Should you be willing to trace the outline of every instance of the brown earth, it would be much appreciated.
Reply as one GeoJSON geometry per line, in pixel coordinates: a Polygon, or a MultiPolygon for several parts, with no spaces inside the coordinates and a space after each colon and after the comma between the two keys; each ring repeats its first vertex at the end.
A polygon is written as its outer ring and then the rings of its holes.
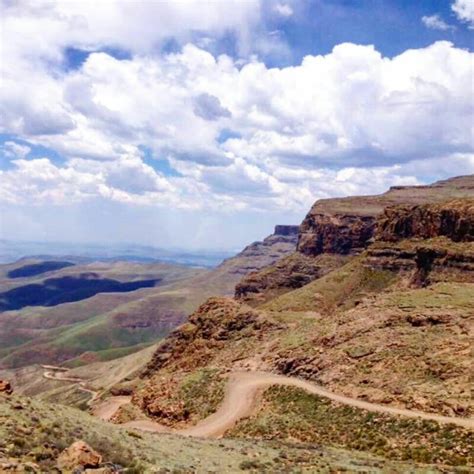
{"type": "Polygon", "coordinates": [[[377,224],[377,240],[394,242],[410,238],[416,238],[427,239],[444,236],[456,242],[463,241],[470,242],[474,241],[474,199],[457,199],[435,204],[430,204],[410,206],[405,205],[386,208],[379,218],[377,224]]]}
{"type": "MultiPolygon", "coordinates": [[[[244,279],[241,284],[262,288],[261,305],[254,308],[228,300],[213,299],[204,305],[158,349],[144,374],[147,383],[141,391],[134,394],[133,401],[148,414],[171,424],[193,419],[192,414],[175,415],[180,412],[178,399],[174,401],[170,410],[165,409],[167,396],[160,388],[171,382],[178,388],[181,375],[212,367],[224,372],[238,369],[271,370],[312,380],[344,395],[377,403],[447,415],[471,416],[474,412],[474,405],[470,396],[470,370],[473,355],[469,349],[473,335],[474,321],[473,248],[471,242],[456,242],[466,235],[466,226],[455,224],[447,235],[430,239],[402,239],[395,243],[378,240],[359,256],[299,289],[288,291],[294,276],[291,270],[291,255],[274,266],[244,279]],[[271,295],[271,284],[285,288],[286,294],[271,295]],[[263,283],[254,280],[258,274],[263,283]]],[[[429,208],[434,212],[455,214],[460,208],[461,222],[471,222],[473,209],[468,200],[458,200],[429,208]]],[[[406,219],[406,208],[400,208],[399,214],[391,212],[391,219],[406,219]]],[[[247,296],[242,286],[238,286],[239,296],[247,296]]],[[[295,262],[307,262],[310,257],[303,257],[295,262]]],[[[456,184],[470,182],[463,177],[456,184]]],[[[411,206],[416,216],[419,206],[411,206]]],[[[387,222],[387,216],[381,216],[381,222],[387,222]]]]}

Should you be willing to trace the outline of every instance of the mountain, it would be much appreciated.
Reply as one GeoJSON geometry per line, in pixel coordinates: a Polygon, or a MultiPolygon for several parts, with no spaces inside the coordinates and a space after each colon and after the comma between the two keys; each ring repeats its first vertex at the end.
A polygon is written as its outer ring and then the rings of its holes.
{"type": "Polygon", "coordinates": [[[26,241],[16,241],[5,239],[0,239],[0,263],[8,263],[25,258],[40,260],[55,260],[63,258],[79,263],[89,263],[97,261],[107,262],[112,261],[126,261],[148,263],[164,263],[211,268],[217,265],[224,259],[232,256],[234,252],[224,251],[191,251],[180,249],[164,249],[146,245],[111,243],[104,244],[96,243],[44,242],[26,241]]]}
{"type": "Polygon", "coordinates": [[[89,263],[80,261],[22,259],[12,264],[0,265],[0,350],[0,367],[18,367],[36,363],[66,363],[78,365],[94,361],[116,358],[137,350],[165,336],[178,325],[207,298],[213,295],[228,295],[233,293],[235,285],[243,275],[271,264],[296,250],[298,226],[277,226],[274,233],[261,242],[255,242],[233,257],[226,260],[212,270],[158,263],[147,263],[127,261],[102,261],[89,263]]]}
{"type": "Polygon", "coordinates": [[[31,449],[48,452],[40,462],[48,468],[54,464],[64,446],[45,449],[41,431],[28,420],[36,410],[52,434],[59,415],[65,421],[67,444],[74,439],[72,426],[81,426],[81,437],[113,463],[127,463],[116,453],[129,449],[127,459],[145,462],[137,470],[174,466],[178,458],[181,468],[193,471],[250,472],[471,472],[474,466],[474,405],[471,394],[474,291],[474,176],[465,176],[420,187],[396,187],[382,195],[317,201],[300,226],[279,230],[262,242],[251,245],[215,269],[169,285],[165,293],[179,292],[196,305],[189,317],[158,344],[124,358],[73,369],[35,366],[0,372],[0,377],[11,379],[19,394],[0,398],[0,413],[12,418],[16,405],[33,440],[16,447],[13,424],[1,428],[4,439],[14,446],[17,462],[26,462],[31,449]],[[66,407],[56,414],[45,401],[60,401],[88,410],[95,418],[66,407]],[[25,402],[23,394],[36,394],[37,400],[25,402]],[[161,433],[153,439],[146,431],[161,433]],[[104,435],[113,441],[104,445],[104,435]]]}
{"type": "MultiPolygon", "coordinates": [[[[430,186],[396,188],[383,195],[359,198],[339,199],[316,203],[300,227],[297,252],[260,271],[249,274],[236,286],[237,299],[215,298],[208,300],[160,345],[134,387],[132,402],[139,411],[159,423],[178,428],[200,423],[223,399],[222,384],[231,383],[231,374],[244,370],[307,380],[333,393],[379,406],[417,412],[473,421],[474,406],[470,392],[470,372],[473,362],[471,349],[474,297],[474,175],[445,181],[430,186]],[[259,298],[252,298],[248,307],[242,287],[260,278],[259,298]],[[186,397],[189,380],[205,380],[197,401],[186,397]],[[301,262],[312,272],[310,283],[302,276],[301,262]],[[328,259],[330,268],[324,268],[323,259],[328,259]]],[[[354,447],[390,458],[443,463],[455,465],[473,462],[472,432],[461,427],[456,434],[443,430],[442,425],[402,422],[387,413],[375,420],[360,411],[348,412],[298,388],[278,387],[264,391],[264,404],[250,417],[227,430],[227,435],[285,441],[318,442],[321,438],[349,449],[354,447]],[[456,436],[464,446],[458,453],[447,448],[450,436],[456,436]],[[321,412],[311,411],[310,406],[321,406],[321,412]]]]}

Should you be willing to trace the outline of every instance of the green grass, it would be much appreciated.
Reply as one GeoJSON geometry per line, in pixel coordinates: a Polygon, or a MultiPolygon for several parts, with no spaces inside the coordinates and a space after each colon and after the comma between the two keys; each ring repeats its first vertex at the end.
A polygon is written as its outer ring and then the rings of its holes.
{"type": "Polygon", "coordinates": [[[408,311],[428,309],[463,310],[472,310],[474,303],[474,285],[464,283],[443,282],[445,283],[437,283],[425,288],[392,292],[387,297],[384,305],[388,307],[397,307],[408,311]]]}
{"type": "Polygon", "coordinates": [[[186,376],[180,385],[178,398],[184,401],[184,408],[199,419],[203,419],[215,412],[223,400],[224,396],[225,379],[220,375],[220,371],[216,369],[202,369],[186,376]]]}
{"type": "Polygon", "coordinates": [[[159,436],[123,428],[116,425],[105,423],[83,412],[56,404],[51,405],[33,399],[0,396],[0,450],[6,457],[16,459],[22,462],[32,461],[38,465],[41,472],[54,472],[57,457],[62,450],[78,439],[82,439],[103,456],[103,460],[121,465],[129,473],[173,472],[177,473],[202,472],[236,473],[241,472],[338,472],[345,471],[357,473],[434,473],[442,472],[434,467],[416,467],[408,464],[388,461],[374,456],[332,448],[323,448],[319,446],[296,446],[258,441],[232,440],[202,440],[163,434],[159,436]]]}
{"type": "Polygon", "coordinates": [[[474,432],[451,425],[441,425],[433,421],[410,419],[369,412],[355,408],[336,404],[327,399],[310,394],[301,389],[290,387],[272,387],[264,393],[263,407],[257,414],[239,423],[228,435],[236,437],[247,437],[272,440],[296,440],[306,443],[316,443],[363,451],[393,459],[414,461],[424,463],[440,463],[456,466],[474,465],[474,432]]]}
{"type": "Polygon", "coordinates": [[[359,299],[370,293],[377,293],[382,291],[395,281],[397,277],[393,272],[372,269],[364,266],[363,256],[360,256],[338,269],[300,289],[288,293],[261,307],[271,311],[314,311],[329,312],[337,308],[343,310],[348,309],[355,305],[359,299]]]}

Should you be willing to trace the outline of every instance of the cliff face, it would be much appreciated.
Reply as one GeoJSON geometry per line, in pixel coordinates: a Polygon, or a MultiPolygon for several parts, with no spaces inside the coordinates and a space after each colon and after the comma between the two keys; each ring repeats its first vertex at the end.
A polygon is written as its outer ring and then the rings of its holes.
{"type": "Polygon", "coordinates": [[[298,243],[298,251],[306,255],[318,255],[322,253],[332,253],[343,254],[358,253],[364,249],[374,234],[376,219],[373,215],[361,216],[348,214],[340,215],[329,215],[321,213],[313,213],[306,217],[301,226],[301,230],[298,243]]]}
{"type": "MultiPolygon", "coordinates": [[[[429,238],[445,236],[455,241],[474,241],[473,233],[472,212],[474,192],[474,176],[465,176],[440,182],[427,186],[395,186],[383,195],[323,200],[317,201],[299,227],[297,251],[275,262],[248,271],[235,288],[235,298],[255,306],[293,289],[303,286],[333,270],[347,261],[350,256],[359,254],[373,243],[377,232],[377,239],[393,242],[408,238],[429,238]],[[451,199],[449,202],[438,202],[451,199]]],[[[374,264],[413,270],[420,263],[420,269],[431,257],[415,249],[403,250],[382,248],[370,250],[374,264]],[[378,252],[385,256],[379,258],[373,255],[378,252]],[[402,258],[395,256],[397,252],[402,258]]],[[[283,239],[294,239],[298,230],[298,226],[277,226],[274,235],[245,249],[240,255],[248,255],[253,266],[263,252],[269,256],[268,245],[283,239]]],[[[459,257],[441,256],[442,252],[433,261],[433,265],[439,266],[441,261],[448,262],[450,267],[459,267],[459,257]]],[[[421,286],[426,279],[421,269],[417,277],[421,286]]]]}
{"type": "MultiPolygon", "coordinates": [[[[437,203],[456,198],[474,198],[474,175],[460,177],[438,182],[428,186],[395,186],[382,195],[320,200],[315,203],[301,225],[297,250],[306,255],[318,255],[322,253],[357,254],[371,243],[375,232],[377,218],[383,213],[385,208],[402,204],[407,206],[407,212],[411,212],[409,207],[431,203],[437,203]]],[[[461,216],[457,218],[448,211],[440,220],[439,224],[430,223],[430,229],[440,225],[444,230],[442,235],[447,235],[449,226],[468,226],[463,232],[472,234],[472,224],[466,224],[461,216]]],[[[421,228],[429,217],[422,213],[411,217],[411,225],[406,218],[403,225],[407,228],[406,233],[416,232],[415,227],[421,228]],[[415,221],[422,223],[414,225],[415,221]]],[[[380,223],[385,229],[388,224],[380,223]]],[[[454,227],[450,232],[455,232],[454,227]]],[[[397,227],[396,231],[402,230],[397,227]]],[[[388,221],[392,219],[387,216],[388,221]]]]}
{"type": "Polygon", "coordinates": [[[224,261],[216,270],[225,272],[231,274],[235,274],[243,276],[253,271],[256,271],[273,264],[282,258],[292,254],[296,249],[298,238],[299,226],[289,225],[277,225],[273,234],[267,237],[262,241],[258,241],[251,244],[246,247],[237,255],[224,261]]]}
{"type": "Polygon", "coordinates": [[[378,219],[375,244],[367,250],[367,263],[375,268],[396,271],[412,271],[411,285],[417,287],[426,286],[434,280],[444,281],[447,271],[451,274],[450,278],[465,281],[474,281],[474,246],[470,242],[474,242],[474,199],[458,199],[436,204],[413,206],[398,206],[387,208],[378,219]]]}
{"type": "Polygon", "coordinates": [[[445,236],[456,242],[463,241],[474,242],[474,199],[465,199],[449,201],[438,205],[404,206],[399,206],[386,208],[380,217],[377,224],[377,240],[396,242],[402,239],[411,238],[418,238],[427,239],[436,237],[445,236]]]}
{"type": "Polygon", "coordinates": [[[341,255],[320,255],[316,257],[308,256],[298,252],[294,253],[280,260],[273,265],[258,271],[252,272],[242,278],[235,288],[235,298],[253,306],[263,303],[279,295],[303,286],[324,275],[344,264],[348,259],[341,255]]]}

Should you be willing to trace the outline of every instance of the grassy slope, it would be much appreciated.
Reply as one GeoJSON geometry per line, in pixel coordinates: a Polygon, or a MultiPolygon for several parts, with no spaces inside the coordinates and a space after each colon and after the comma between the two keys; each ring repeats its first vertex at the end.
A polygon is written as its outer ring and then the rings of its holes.
{"type": "MultiPolygon", "coordinates": [[[[153,277],[162,279],[163,286],[126,293],[100,294],[88,299],[49,308],[35,307],[28,307],[21,310],[3,313],[0,322],[0,365],[9,366],[20,366],[30,363],[47,361],[56,362],[75,357],[85,351],[100,351],[134,347],[139,350],[141,343],[152,341],[164,336],[194,308],[195,301],[188,301],[186,286],[186,281],[197,277],[207,271],[163,264],[143,265],[119,262],[112,264],[103,264],[83,265],[52,272],[55,277],[66,273],[73,274],[88,271],[95,271],[104,276],[117,279],[132,280],[153,277]]],[[[51,272],[41,276],[46,278],[51,276],[51,272]]],[[[103,355],[98,354],[99,361],[103,355]]]]}
{"type": "MultiPolygon", "coordinates": [[[[193,269],[187,267],[159,264],[143,265],[126,262],[80,265],[37,276],[38,281],[54,276],[93,271],[109,278],[124,279],[135,279],[149,278],[154,275],[164,279],[160,287],[125,293],[99,294],[89,299],[48,308],[28,307],[21,310],[2,313],[0,320],[0,367],[18,367],[34,363],[74,361],[80,364],[77,357],[85,351],[98,351],[97,360],[101,358],[101,352],[108,349],[140,349],[142,344],[160,339],[180,323],[206,299],[212,296],[233,294],[235,285],[246,272],[269,264],[294,250],[294,244],[286,242],[266,242],[229,259],[211,271],[193,269]]],[[[6,272],[18,265],[0,266],[0,283],[5,283],[6,272]]],[[[13,285],[21,284],[16,280],[8,280],[13,285]]]]}
{"type": "Polygon", "coordinates": [[[43,472],[51,472],[61,451],[76,439],[83,439],[102,454],[105,462],[112,462],[128,468],[128,472],[152,473],[161,467],[176,472],[243,472],[328,472],[343,471],[380,473],[432,473],[441,472],[435,467],[418,467],[397,462],[386,461],[378,457],[346,451],[341,449],[309,446],[295,446],[278,443],[236,440],[218,440],[214,441],[183,438],[178,436],[141,433],[104,423],[82,412],[59,405],[50,405],[36,400],[17,397],[0,397],[0,451],[5,457],[24,461],[32,461],[38,464],[43,472]]]}
{"type": "MultiPolygon", "coordinates": [[[[274,371],[313,380],[337,392],[375,402],[456,416],[472,416],[474,410],[469,381],[472,358],[470,347],[472,340],[469,330],[474,321],[474,284],[443,273],[444,282],[437,282],[438,275],[432,274],[435,283],[426,288],[408,288],[406,276],[391,271],[368,268],[365,254],[351,260],[348,264],[301,288],[285,294],[257,308],[262,320],[272,323],[261,330],[246,328],[239,332],[220,335],[219,327],[227,320],[226,304],[222,303],[221,310],[201,316],[206,327],[214,327],[216,336],[196,339],[186,350],[173,356],[169,363],[150,378],[144,392],[159,394],[160,406],[167,406],[166,387],[171,383],[177,387],[183,379],[202,369],[274,371]]],[[[189,421],[202,418],[197,411],[190,411],[189,421]]],[[[435,241],[436,246],[447,245],[442,241],[435,241]]],[[[456,244],[457,250],[466,250],[456,244]]],[[[171,396],[171,405],[177,401],[171,396]]],[[[178,419],[170,419],[170,425],[178,419]]]]}
{"type": "MultiPolygon", "coordinates": [[[[0,371],[0,378],[9,380],[15,389],[15,393],[22,395],[35,396],[42,401],[57,402],[86,409],[86,402],[92,398],[90,394],[80,390],[77,385],[66,382],[51,380],[43,377],[44,369],[37,365],[33,365],[18,369],[13,369],[0,371]]],[[[68,376],[82,379],[87,381],[87,388],[99,392],[107,392],[111,387],[133,378],[149,360],[157,346],[150,346],[131,354],[109,361],[92,363],[74,368],[68,372],[68,376]]]]}
{"type": "Polygon", "coordinates": [[[362,451],[394,459],[459,466],[474,465],[474,432],[451,425],[440,425],[432,421],[410,419],[366,412],[356,408],[344,406],[293,387],[272,387],[264,393],[261,407],[257,413],[248,419],[242,421],[230,431],[229,436],[262,439],[291,439],[306,443],[317,443],[362,451]]]}

